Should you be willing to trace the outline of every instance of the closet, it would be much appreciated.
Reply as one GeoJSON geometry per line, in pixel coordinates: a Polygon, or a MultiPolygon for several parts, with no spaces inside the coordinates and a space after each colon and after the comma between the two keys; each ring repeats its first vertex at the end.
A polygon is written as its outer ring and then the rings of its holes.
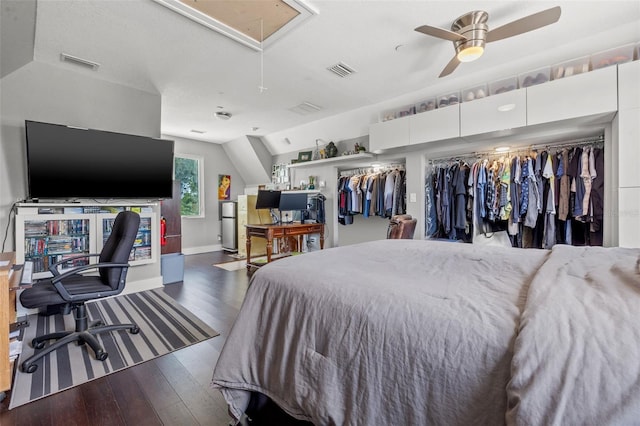
{"type": "Polygon", "coordinates": [[[604,197],[604,136],[586,139],[560,142],[502,153],[478,153],[464,157],[431,160],[426,171],[425,192],[425,237],[431,238],[480,243],[497,234],[504,236],[508,245],[524,248],[550,248],[557,244],[584,245],[603,245],[604,197]]]}
{"type": "Polygon", "coordinates": [[[363,168],[341,171],[338,178],[337,198],[338,222],[343,225],[349,225],[353,223],[354,216],[360,215],[364,218],[376,216],[390,219],[394,215],[406,213],[406,174],[404,165],[395,164],[382,167],[363,168]]]}

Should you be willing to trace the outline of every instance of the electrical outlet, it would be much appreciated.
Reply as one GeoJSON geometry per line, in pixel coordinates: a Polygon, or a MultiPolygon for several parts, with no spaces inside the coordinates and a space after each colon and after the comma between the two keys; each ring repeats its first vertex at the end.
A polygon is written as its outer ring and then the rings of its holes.
{"type": "Polygon", "coordinates": [[[219,233],[217,236],[217,240],[220,241],[222,240],[222,237],[219,233]]]}
{"type": "Polygon", "coordinates": [[[417,202],[417,194],[415,193],[410,193],[410,202],[417,202]]]}

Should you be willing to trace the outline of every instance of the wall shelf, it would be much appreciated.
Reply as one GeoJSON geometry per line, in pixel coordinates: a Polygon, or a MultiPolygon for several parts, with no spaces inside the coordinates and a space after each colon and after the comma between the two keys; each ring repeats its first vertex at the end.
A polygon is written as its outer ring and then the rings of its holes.
{"type": "Polygon", "coordinates": [[[375,154],[369,152],[359,153],[360,154],[345,155],[324,159],[308,161],[300,163],[290,164],[286,166],[289,168],[294,168],[309,167],[318,166],[335,163],[340,163],[357,161],[375,158],[375,154]]]}

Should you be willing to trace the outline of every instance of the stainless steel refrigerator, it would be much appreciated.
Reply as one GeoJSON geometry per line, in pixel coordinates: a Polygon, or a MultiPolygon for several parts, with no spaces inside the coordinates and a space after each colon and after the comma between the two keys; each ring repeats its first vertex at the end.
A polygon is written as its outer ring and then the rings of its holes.
{"type": "Polygon", "coordinates": [[[222,240],[222,248],[226,251],[237,252],[238,249],[237,244],[237,202],[233,201],[225,201],[221,203],[221,216],[222,224],[221,228],[222,240]]]}

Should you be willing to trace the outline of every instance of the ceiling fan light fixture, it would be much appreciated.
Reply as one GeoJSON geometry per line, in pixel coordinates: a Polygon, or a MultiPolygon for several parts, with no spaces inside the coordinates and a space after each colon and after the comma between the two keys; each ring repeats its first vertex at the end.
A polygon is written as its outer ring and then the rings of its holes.
{"type": "Polygon", "coordinates": [[[457,53],[457,59],[461,62],[471,62],[481,57],[484,52],[484,48],[481,46],[470,46],[465,48],[457,53]]]}

